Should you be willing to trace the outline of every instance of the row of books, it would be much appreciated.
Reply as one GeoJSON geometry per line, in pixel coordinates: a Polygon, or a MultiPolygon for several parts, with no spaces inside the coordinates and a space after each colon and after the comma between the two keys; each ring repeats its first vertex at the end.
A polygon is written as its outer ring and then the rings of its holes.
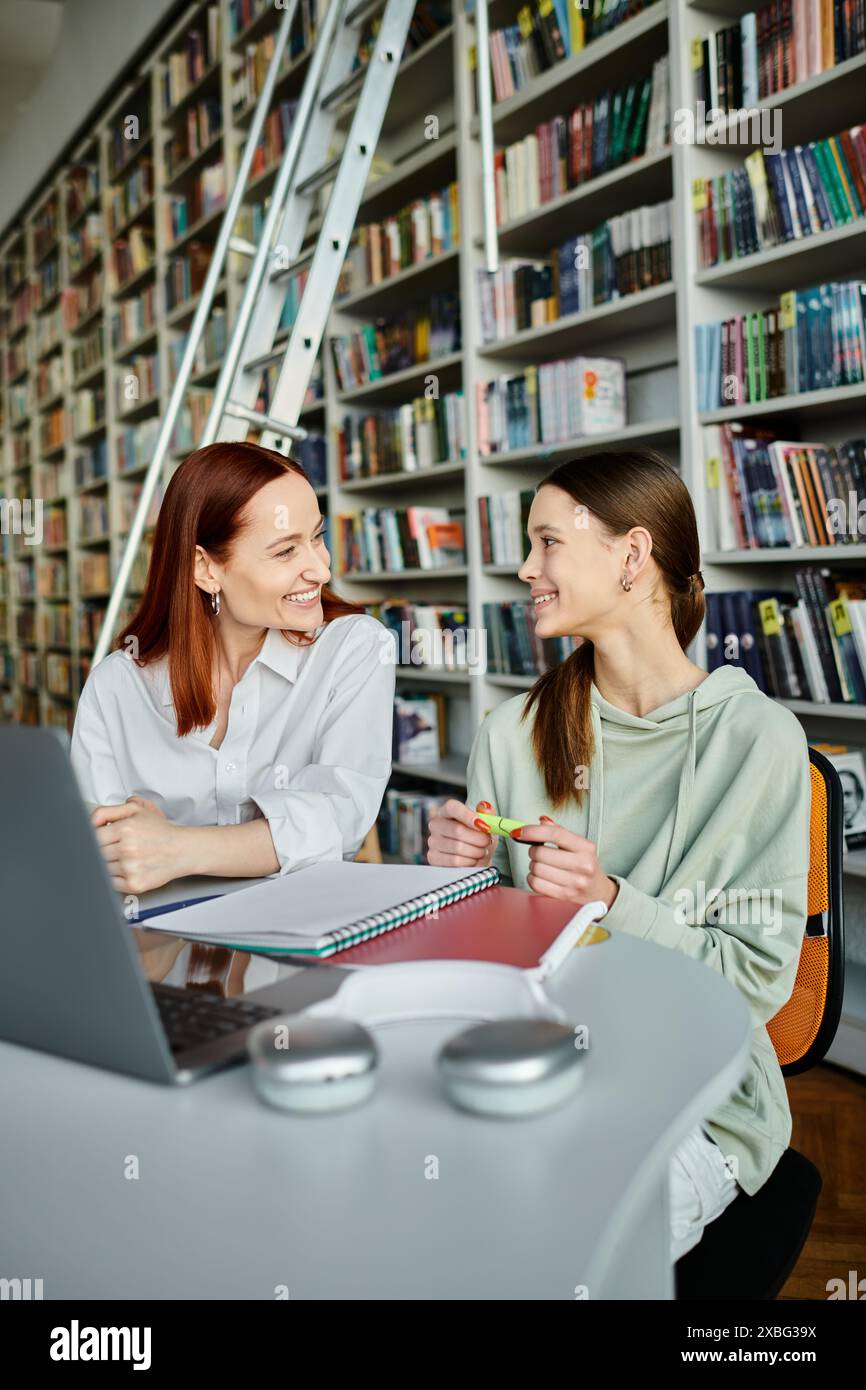
{"type": "Polygon", "coordinates": [[[298,104],[297,99],[279,101],[267,116],[260,139],[253,156],[250,173],[251,180],[277,164],[285,152],[298,104]]]}
{"type": "Polygon", "coordinates": [[[343,481],[428,469],[438,464],[457,461],[465,457],[467,445],[464,396],[461,390],[438,397],[419,397],[398,407],[362,415],[347,413],[337,434],[339,479],[343,481]]]}
{"type": "MultiPolygon", "coordinates": [[[[61,344],[64,334],[63,295],[61,295],[60,300],[50,309],[38,316],[35,321],[35,344],[37,357],[48,353],[61,344]]],[[[29,353],[29,344],[26,336],[11,345],[15,351],[22,349],[29,353]]]]}
{"type": "Polygon", "coordinates": [[[103,437],[77,450],[74,459],[73,471],[76,488],[107,478],[108,464],[107,439],[103,437]]]}
{"type": "Polygon", "coordinates": [[[191,30],[184,36],[182,48],[175,50],[168,55],[162,75],[162,100],[164,109],[169,111],[179,103],[205,75],[221,56],[221,39],[220,8],[218,4],[210,4],[199,18],[200,27],[191,30]]]}
{"type": "Polygon", "coordinates": [[[511,490],[500,494],[479,496],[478,505],[481,539],[482,563],[486,565],[507,565],[519,567],[526,557],[528,517],[535,494],[534,488],[519,491],[511,490]]]}
{"type": "Polygon", "coordinates": [[[445,188],[415,201],[381,223],[366,224],[353,233],[349,251],[342,267],[337,289],[338,296],[350,294],[368,286],[375,285],[407,268],[455,248],[459,243],[459,201],[458,184],[453,182],[445,188]]]}
{"type": "Polygon", "coordinates": [[[778,308],[739,315],[719,323],[695,325],[699,411],[705,411],[782,396],[861,383],[866,379],[866,282],[856,281],[828,284],[783,294],[778,308]]]}
{"type": "Polygon", "coordinates": [[[154,354],[139,354],[129,361],[116,369],[114,385],[114,397],[115,409],[120,415],[159,395],[160,386],[159,356],[154,354]]]}
{"type": "Polygon", "coordinates": [[[134,342],[150,329],[154,328],[156,320],[156,286],[148,285],[139,294],[125,299],[114,305],[112,315],[112,350],[117,351],[134,342]]]}
{"type": "MultiPolygon", "coordinates": [[[[260,38],[247,42],[241,59],[231,76],[231,106],[235,114],[244,111],[255,103],[262,90],[273,57],[276,41],[276,29],[272,30],[260,38]]],[[[297,56],[308,48],[315,36],[317,9],[324,10],[324,5],[316,0],[301,0],[291,25],[288,42],[285,48],[277,76],[278,80],[289,68],[297,56]]],[[[257,0],[260,12],[274,7],[268,0],[257,0]]],[[[239,23],[236,29],[230,30],[233,38],[247,26],[239,23]]],[[[230,12],[237,7],[232,0],[230,12]]],[[[249,0],[244,0],[246,8],[250,8],[249,0]]]]}
{"type": "Polygon", "coordinates": [[[105,357],[105,330],[102,324],[98,323],[89,333],[85,333],[84,338],[73,338],[72,359],[72,378],[75,383],[85,372],[100,366],[105,357]]]}
{"type": "MultiPolygon", "coordinates": [[[[192,376],[221,363],[227,344],[227,324],[225,310],[217,305],[213,310],[199,341],[195,353],[192,376]]],[[[173,385],[177,378],[189,335],[185,333],[168,343],[169,377],[169,384],[173,385]]]]}
{"type": "Polygon", "coordinates": [[[113,178],[125,169],[152,137],[150,89],[149,84],[145,84],[136,95],[132,109],[117,117],[108,134],[107,150],[109,177],[113,178]]]}
{"type": "MultiPolygon", "coordinates": [[[[234,43],[252,23],[266,12],[274,10],[273,0],[228,0],[228,34],[229,42],[234,43]]],[[[302,0],[292,25],[289,42],[294,53],[296,43],[301,42],[306,47],[315,31],[317,13],[323,13],[328,0],[302,0]]]]}
{"type": "Polygon", "coordinates": [[[449,797],[442,795],[434,795],[421,791],[403,791],[390,787],[385,794],[377,821],[377,832],[382,852],[406,864],[427,864],[427,847],[430,831],[430,819],[449,797]]]}
{"type": "Polygon", "coordinates": [[[739,20],[692,42],[695,99],[711,110],[728,111],[757,105],[760,100],[798,83],[864,51],[866,36],[863,7],[858,0],[770,0],[756,11],[744,14],[739,20]]]}
{"type": "Polygon", "coordinates": [[[757,149],[742,165],[711,178],[699,178],[693,182],[693,206],[696,210],[700,266],[708,267],[849,223],[866,213],[866,131],[858,125],[837,136],[774,153],[757,149]]]}
{"type": "Polygon", "coordinates": [[[838,575],[826,567],[804,566],[794,571],[793,591],[749,590],[707,594],[706,599],[707,665],[710,670],[727,661],[745,668],[763,692],[781,699],[804,700],[822,704],[866,704],[866,583],[838,575]]]}
{"type": "Polygon", "coordinates": [[[331,336],[330,341],[339,387],[343,391],[362,386],[416,364],[434,360],[461,350],[460,300],[458,293],[447,291],[432,296],[429,305],[412,305],[398,318],[380,318],[373,324],[363,324],[348,335],[331,336]]]}
{"type": "Polygon", "coordinates": [[[536,676],[559,664],[572,652],[580,640],[569,636],[542,639],[538,636],[533,603],[523,600],[482,604],[482,623],[488,635],[488,671],[492,674],[504,674],[536,676]]]}
{"type": "Polygon", "coordinates": [[[224,206],[226,199],[225,165],[220,161],[201,171],[192,182],[188,193],[171,197],[166,206],[167,228],[167,240],[169,245],[186,233],[199,221],[224,206]]]}
{"type": "Polygon", "coordinates": [[[143,158],[136,163],[120,184],[110,186],[108,190],[107,221],[109,235],[113,235],[116,230],[125,224],[151,201],[155,192],[153,161],[149,158],[143,158]]]}
{"type": "Polygon", "coordinates": [[[866,530],[866,439],[852,439],[834,447],[821,443],[791,442],[777,439],[770,430],[749,428],[738,422],[702,428],[708,490],[709,549],[727,550],[776,547],[835,546],[862,542],[866,530]]]}
{"type": "Polygon", "coordinates": [[[637,208],[608,220],[589,234],[570,238],[552,252],[549,262],[514,258],[502,263],[496,272],[476,271],[479,290],[482,342],[494,342],[517,333],[669,281],[672,269],[670,256],[672,203],[637,208]]]}
{"type": "Polygon", "coordinates": [[[126,283],[153,265],[155,260],[155,237],[152,229],[140,226],[132,226],[124,237],[116,240],[112,243],[112,265],[115,292],[122,290],[126,283]]]}
{"type": "Polygon", "coordinates": [[[396,599],[365,604],[366,611],[376,618],[390,632],[395,644],[394,656],[397,671],[459,672],[467,670],[469,655],[468,613],[465,607],[446,603],[424,603],[396,599]]]}
{"type": "Polygon", "coordinates": [[[336,519],[338,552],[340,559],[339,572],[376,573],[383,572],[398,573],[408,569],[445,570],[465,563],[465,542],[462,510],[437,507],[410,506],[405,508],[367,508],[360,512],[339,514],[336,519]]]}
{"type": "Polygon", "coordinates": [[[561,0],[532,0],[517,11],[517,22],[492,31],[489,40],[495,99],[502,101],[520,91],[535,77],[582,49],[594,40],[650,6],[639,0],[592,0],[586,7],[561,0]]]}
{"type": "Polygon", "coordinates": [[[105,388],[100,384],[94,389],[83,389],[75,392],[70,405],[71,428],[74,438],[80,436],[103,425],[106,417],[105,388]]]}
{"type": "Polygon", "coordinates": [[[59,291],[60,285],[60,271],[59,256],[43,261],[37,269],[33,283],[33,290],[34,308],[39,311],[46,307],[55,297],[59,291]]]}
{"type": "Polygon", "coordinates": [[[65,646],[71,646],[72,630],[71,612],[68,604],[60,603],[53,603],[44,607],[40,613],[38,627],[40,644],[46,646],[52,645],[65,646]]]}
{"type": "Polygon", "coordinates": [[[624,428],[626,421],[626,396],[625,367],[623,359],[577,356],[526,368],[523,372],[504,376],[476,386],[476,410],[479,454],[485,456],[525,448],[537,444],[548,445],[611,432],[624,428]]]}
{"type": "Polygon", "coordinates": [[[567,117],[559,116],[540,124],[525,138],[495,153],[497,219],[500,224],[522,216],[582,184],[636,158],[659,151],[670,143],[669,61],[666,54],[653,65],[652,73],[575,107],[567,117]]]}
{"type": "Polygon", "coordinates": [[[153,417],[126,427],[118,436],[115,445],[118,472],[122,474],[147,465],[150,461],[156,442],[161,422],[158,417],[153,417]]]}
{"type": "Polygon", "coordinates": [[[57,242],[59,233],[59,211],[58,200],[54,197],[50,197],[47,201],[34,220],[33,229],[34,253],[37,258],[47,254],[48,250],[57,242]]]}
{"type": "Polygon", "coordinates": [[[222,130],[222,104],[217,98],[204,98],[186,110],[183,121],[175,127],[164,153],[165,180],[172,180],[184,169],[187,164],[217,140],[222,130]]]}
{"type": "Polygon", "coordinates": [[[311,485],[317,489],[325,489],[327,485],[327,447],[324,435],[310,432],[304,440],[292,442],[292,457],[301,465],[311,485]]]}
{"type": "MultiPolygon", "coordinates": [[[[400,59],[401,63],[412,53],[422,47],[452,22],[453,16],[450,0],[419,0],[413,12],[405,44],[400,59]]],[[[353,62],[353,71],[363,70],[370,60],[381,25],[382,14],[374,14],[364,21],[353,62]]]]}
{"type": "Polygon", "coordinates": [[[193,240],[184,249],[183,254],[171,257],[164,277],[166,310],[170,311],[198,295],[205,280],[213,249],[211,245],[193,240]]]}
{"type": "Polygon", "coordinates": [[[103,234],[103,225],[101,213],[93,211],[88,214],[78,227],[68,234],[68,272],[70,276],[78,275],[102,248],[103,234]]]}
{"type": "Polygon", "coordinates": [[[84,282],[63,290],[61,294],[61,304],[64,326],[69,333],[77,332],[79,326],[102,308],[103,278],[101,269],[96,269],[84,282]]]}
{"type": "Polygon", "coordinates": [[[444,756],[447,750],[446,701],[443,693],[410,692],[394,696],[394,706],[392,752],[392,760],[412,765],[428,765],[438,763],[444,756]]]}
{"type": "Polygon", "coordinates": [[[107,495],[94,493],[86,494],[78,498],[78,534],[83,539],[90,540],[101,539],[109,535],[109,512],[107,495]]]}
{"type": "Polygon", "coordinates": [[[67,175],[66,198],[66,207],[67,225],[71,226],[98,195],[100,191],[100,176],[98,163],[81,162],[71,167],[67,175]]]}

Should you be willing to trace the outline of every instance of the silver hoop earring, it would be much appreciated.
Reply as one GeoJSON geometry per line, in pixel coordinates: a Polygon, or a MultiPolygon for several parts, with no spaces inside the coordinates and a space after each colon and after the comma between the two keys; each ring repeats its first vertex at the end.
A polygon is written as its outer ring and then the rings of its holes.
{"type": "Polygon", "coordinates": [[[215,591],[211,596],[211,601],[213,612],[218,615],[220,612],[221,601],[219,591],[215,591]]]}

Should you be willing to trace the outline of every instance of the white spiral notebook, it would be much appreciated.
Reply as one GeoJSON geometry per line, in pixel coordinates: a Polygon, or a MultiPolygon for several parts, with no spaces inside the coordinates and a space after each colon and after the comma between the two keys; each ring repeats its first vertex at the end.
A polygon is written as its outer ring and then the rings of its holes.
{"type": "Polygon", "coordinates": [[[243,949],[252,947],[321,958],[425,916],[440,908],[499,883],[500,875],[497,868],[464,869],[429,866],[364,864],[351,861],[326,861],[184,908],[159,914],[143,923],[148,929],[243,949]]]}

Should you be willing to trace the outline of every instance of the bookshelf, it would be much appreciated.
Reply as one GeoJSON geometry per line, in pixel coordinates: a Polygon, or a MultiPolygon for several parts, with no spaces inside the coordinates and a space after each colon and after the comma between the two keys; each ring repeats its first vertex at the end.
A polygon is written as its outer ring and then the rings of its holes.
{"type": "MultiPolygon", "coordinates": [[[[304,406],[300,421],[325,437],[327,479],[318,490],[329,522],[334,585],[355,600],[458,606],[480,628],[485,604],[523,600],[527,591],[510,566],[482,564],[478,498],[528,490],[559,462],[589,449],[645,444],[661,449],[681,471],[694,497],[702,539],[709,536],[703,429],[734,419],[833,443],[866,434],[866,385],[850,385],[702,412],[698,410],[695,325],[766,307],[784,291],[808,287],[829,274],[850,280],[866,265],[866,218],[711,267],[701,268],[692,193],[695,182],[740,165],[753,146],[726,143],[735,125],[727,116],[717,123],[718,144],[669,141],[500,223],[500,258],[544,258],[561,242],[634,208],[672,200],[672,279],[663,284],[484,343],[477,273],[483,268],[481,155],[469,52],[476,39],[473,17],[455,3],[437,32],[404,58],[357,222],[381,222],[456,180],[459,186],[459,244],[334,301],[321,356],[322,396],[304,406]],[[627,424],[604,435],[481,454],[474,402],[479,384],[579,353],[621,357],[625,364],[627,424]],[[429,468],[340,480],[337,435],[346,416],[396,408],[424,395],[432,382],[440,396],[463,390],[466,454],[429,468]],[[418,504],[465,514],[466,561],[443,570],[340,572],[336,519],[343,513],[418,504]],[[343,390],[326,341],[449,292],[460,295],[460,348],[343,390]]],[[[57,541],[28,547],[21,535],[0,536],[0,718],[50,724],[68,733],[93,640],[92,618],[107,600],[134,497],[147,465],[149,434],[166,406],[204,263],[219,230],[221,189],[230,189],[280,13],[271,3],[197,0],[179,7],[88,129],[77,132],[58,170],[0,237],[2,491],[5,498],[44,498],[57,541]],[[134,236],[153,258],[121,275],[116,244],[134,236]],[[177,60],[194,43],[200,64],[195,79],[185,78],[177,60]],[[216,51],[211,13],[219,9],[221,37],[216,51]],[[138,118],[138,139],[123,133],[129,116],[138,118]],[[62,332],[52,338],[51,316],[60,311],[62,332]]],[[[692,44],[746,14],[749,0],[659,0],[494,105],[494,144],[504,150],[577,104],[650,73],[656,60],[668,55],[671,112],[693,107],[692,44]]],[[[395,785],[459,795],[472,739],[487,710],[531,685],[531,676],[398,667],[397,693],[433,691],[446,699],[448,753],[439,762],[418,768],[395,761],[395,785]]],[[[866,54],[859,54],[767,97],[760,103],[782,119],[783,146],[835,134],[861,117],[866,54]]],[[[782,551],[703,549],[703,571],[708,591],[788,584],[797,565],[825,561],[854,573],[866,562],[866,543],[782,551]]],[[[231,253],[215,304],[167,475],[189,451],[218,372],[225,336],[240,302],[247,262],[231,253]]],[[[279,105],[297,99],[306,73],[312,21],[309,2],[276,89],[266,152],[237,230],[252,239],[279,161],[279,105]]],[[[813,738],[859,739],[866,708],[785,700],[813,738]]],[[[520,0],[490,0],[490,30],[516,22],[520,0]]],[[[345,133],[359,79],[340,92],[338,132],[345,133]]],[[[314,208],[304,251],[288,277],[301,275],[322,217],[314,208]]],[[[849,880],[866,877],[866,856],[847,860],[849,880]]],[[[707,653],[701,636],[692,653],[702,665],[707,653]]]]}

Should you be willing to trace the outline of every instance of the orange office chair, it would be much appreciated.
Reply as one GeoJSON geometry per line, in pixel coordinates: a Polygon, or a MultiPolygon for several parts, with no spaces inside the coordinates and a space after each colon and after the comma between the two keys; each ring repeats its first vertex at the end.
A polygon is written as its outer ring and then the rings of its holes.
{"type": "MultiPolygon", "coordinates": [[[[772,1300],[777,1296],[796,1265],[812,1224],[822,1183],[819,1171],[807,1158],[789,1146],[763,1187],[751,1197],[742,1190],[722,1214],[707,1226],[699,1243],[675,1264],[675,1293],[677,1300],[736,1299],[772,1300]]],[[[809,747],[812,790],[807,920],[792,997],[766,1025],[784,1076],[803,1072],[821,1061],[835,1036],[840,1017],[844,982],[843,870],[842,866],[843,802],[840,778],[825,755],[809,747]]]]}

